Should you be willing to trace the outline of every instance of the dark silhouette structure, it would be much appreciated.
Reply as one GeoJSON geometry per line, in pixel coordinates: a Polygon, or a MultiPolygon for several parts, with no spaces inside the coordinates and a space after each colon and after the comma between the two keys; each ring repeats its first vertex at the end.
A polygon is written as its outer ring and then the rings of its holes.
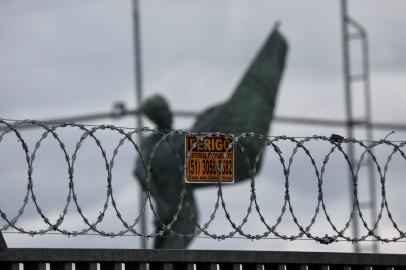
{"type": "MultiPolygon", "coordinates": [[[[137,159],[135,174],[145,190],[149,190],[156,203],[156,208],[154,212],[156,219],[156,229],[165,236],[170,234],[164,226],[176,233],[194,235],[196,227],[191,215],[197,220],[198,213],[192,189],[203,186],[186,184],[187,204],[183,200],[181,211],[178,210],[184,188],[183,172],[179,168],[179,160],[175,159],[174,151],[176,151],[183,163],[185,158],[184,147],[185,137],[180,135],[168,138],[172,145],[161,140],[163,134],[172,129],[172,113],[168,103],[163,97],[156,95],[144,101],[141,107],[141,112],[154,122],[162,134],[153,134],[144,138],[141,144],[144,161],[154,152],[149,173],[149,183],[146,182],[147,177],[141,159],[137,159]],[[176,216],[176,221],[172,222],[176,216]]],[[[284,68],[288,45],[276,26],[267,39],[230,98],[226,101],[210,108],[199,114],[191,130],[195,132],[217,132],[235,134],[246,132],[252,132],[267,135],[273,115],[279,85],[284,68]]],[[[255,164],[255,159],[259,152],[263,148],[264,142],[257,139],[247,138],[239,141],[251,165],[255,164]]],[[[186,248],[193,237],[174,238],[158,237],[154,244],[154,248],[186,248]]],[[[249,167],[240,151],[235,150],[235,183],[249,178],[249,167]]],[[[260,170],[261,162],[257,162],[256,173],[260,170]]]]}
{"type": "Polygon", "coordinates": [[[5,252],[3,251],[7,250],[7,245],[4,238],[3,237],[2,233],[0,231],[0,252],[5,252]]]}

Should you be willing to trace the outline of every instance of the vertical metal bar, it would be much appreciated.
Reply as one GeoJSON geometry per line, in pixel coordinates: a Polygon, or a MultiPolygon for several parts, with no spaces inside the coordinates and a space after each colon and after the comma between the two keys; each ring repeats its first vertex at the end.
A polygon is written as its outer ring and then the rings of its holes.
{"type": "Polygon", "coordinates": [[[300,270],[308,270],[308,265],[303,264],[301,265],[300,266],[300,270]]]}
{"type": "MultiPolygon", "coordinates": [[[[132,0],[133,8],[133,20],[134,56],[134,65],[135,85],[136,99],[135,103],[137,108],[139,108],[141,104],[143,97],[143,93],[142,88],[143,84],[142,79],[142,70],[141,47],[140,19],[139,4],[139,0],[132,0]]],[[[141,227],[140,230],[142,234],[146,234],[145,210],[140,223],[141,227]]],[[[136,114],[136,127],[142,127],[142,118],[141,114],[136,114]]],[[[141,241],[141,248],[147,248],[147,243],[145,237],[140,237],[141,241]]],[[[144,193],[142,189],[140,189],[140,208],[144,200],[144,193]]],[[[138,142],[140,143],[142,139],[142,135],[138,133],[138,142]]]]}
{"type": "MultiPolygon", "coordinates": [[[[364,80],[365,102],[366,124],[366,137],[369,141],[373,140],[372,111],[372,105],[370,83],[369,58],[369,54],[368,37],[366,31],[363,31],[362,47],[363,55],[363,66],[364,74],[365,82],[364,80]]],[[[371,226],[375,223],[377,219],[377,213],[376,190],[376,183],[375,172],[372,157],[368,158],[368,170],[369,188],[369,192],[371,212],[371,226]]],[[[372,247],[373,252],[375,253],[379,252],[378,246],[378,242],[373,242],[372,247]]],[[[373,153],[372,149],[370,153],[373,153]]]]}
{"type": "Polygon", "coordinates": [[[233,270],[241,270],[242,269],[242,265],[240,264],[233,264],[233,270]]]}
{"type": "Polygon", "coordinates": [[[53,262],[51,263],[50,264],[50,270],[73,270],[73,265],[72,263],[58,262],[53,262]]]}
{"type": "MultiPolygon", "coordinates": [[[[143,96],[142,85],[143,87],[142,74],[142,70],[141,47],[141,36],[140,17],[139,0],[133,0],[133,19],[134,41],[134,64],[135,82],[136,104],[138,108],[141,103],[143,96]]],[[[142,120],[141,116],[137,113],[136,122],[137,126],[142,126],[142,120]]]]}
{"type": "MultiPolygon", "coordinates": [[[[251,263],[247,263],[249,264],[234,264],[234,269],[232,270],[264,270],[265,268],[263,264],[251,263]]],[[[221,270],[222,270],[221,266],[220,269],[221,270]]]]}
{"type": "Polygon", "coordinates": [[[278,270],[286,270],[287,268],[285,264],[279,264],[278,266],[278,270]]]}
{"type": "MultiPolygon", "coordinates": [[[[218,264],[218,269],[223,270],[240,270],[245,269],[249,270],[253,269],[258,270],[254,268],[253,268],[249,265],[248,264],[243,266],[242,264],[229,262],[227,263],[222,263],[218,264]]],[[[197,267],[197,270],[199,270],[199,267],[197,267]]]]}
{"type": "MultiPolygon", "coordinates": [[[[64,263],[64,270],[74,270],[73,263],[64,263]]],[[[51,265],[51,270],[53,270],[52,267],[51,265]]]]}
{"type": "MultiPolygon", "coordinates": [[[[347,4],[347,0],[341,0],[341,16],[342,26],[343,68],[344,79],[345,101],[346,116],[347,138],[353,138],[353,131],[354,123],[353,119],[352,100],[351,92],[350,75],[350,54],[348,42],[349,42],[348,35],[349,34],[348,27],[348,19],[347,4]]],[[[359,234],[358,227],[359,227],[358,222],[359,224],[358,216],[355,209],[355,214],[353,220],[353,238],[358,238],[359,234]]],[[[354,202],[354,189],[355,187],[353,181],[356,179],[353,179],[351,171],[349,169],[350,192],[353,204],[353,207],[355,207],[354,202]]],[[[354,163],[354,145],[351,143],[348,144],[348,157],[351,165],[355,164],[354,163]]],[[[360,251],[358,243],[354,243],[354,252],[358,252],[360,251]]],[[[354,209],[352,207],[351,211],[354,209]]]]}
{"type": "Polygon", "coordinates": [[[150,270],[150,266],[149,263],[140,263],[139,266],[139,270],[150,270]]]}
{"type": "Polygon", "coordinates": [[[195,266],[196,264],[196,269],[199,270],[217,270],[218,268],[218,264],[216,263],[196,263],[195,266]]]}

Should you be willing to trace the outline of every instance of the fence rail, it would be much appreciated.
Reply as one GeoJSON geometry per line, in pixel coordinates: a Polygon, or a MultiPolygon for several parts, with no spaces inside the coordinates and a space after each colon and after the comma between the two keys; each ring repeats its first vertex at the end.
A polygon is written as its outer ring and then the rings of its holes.
{"type": "Polygon", "coordinates": [[[325,253],[321,252],[281,252],[267,251],[189,250],[136,250],[114,249],[28,249],[12,248],[0,254],[0,270],[17,270],[20,265],[24,265],[24,270],[44,270],[48,267],[52,270],[96,270],[99,265],[99,270],[136,270],[140,269],[161,270],[180,270],[185,269],[190,270],[194,269],[199,270],[221,270],[225,269],[242,270],[334,270],[389,270],[406,269],[406,255],[386,254],[325,253]]]}

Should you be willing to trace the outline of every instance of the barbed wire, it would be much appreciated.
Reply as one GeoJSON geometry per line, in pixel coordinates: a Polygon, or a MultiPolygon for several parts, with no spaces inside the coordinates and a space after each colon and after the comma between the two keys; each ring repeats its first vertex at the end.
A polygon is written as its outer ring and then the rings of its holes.
{"type": "MultiPolygon", "coordinates": [[[[401,230],[389,206],[386,184],[390,164],[397,153],[406,161],[406,156],[403,148],[406,141],[389,141],[386,135],[384,139],[373,141],[357,140],[353,138],[345,138],[335,135],[329,137],[317,135],[305,137],[277,136],[267,136],[251,132],[238,134],[208,133],[198,133],[182,130],[157,130],[146,127],[142,128],[128,128],[109,125],[85,125],[74,123],[59,123],[50,125],[34,120],[20,120],[0,119],[0,143],[7,134],[14,134],[22,148],[27,169],[27,185],[24,197],[15,216],[9,218],[0,205],[0,215],[5,224],[0,228],[0,232],[17,232],[31,235],[60,234],[71,236],[94,234],[109,237],[115,237],[132,235],[146,238],[170,236],[182,238],[205,237],[220,240],[231,238],[242,238],[254,240],[265,239],[273,239],[294,240],[309,239],[325,244],[341,241],[358,242],[363,241],[400,242],[406,239],[405,231],[401,230]],[[232,216],[223,194],[224,187],[222,169],[223,163],[215,167],[217,178],[213,186],[217,187],[217,199],[207,222],[200,222],[191,209],[187,185],[183,179],[177,208],[169,222],[162,222],[154,204],[150,185],[151,173],[154,169],[152,160],[160,150],[160,145],[167,144],[177,165],[172,169],[183,176],[192,151],[208,136],[225,136],[232,140],[223,154],[223,162],[232,149],[242,155],[242,160],[247,169],[248,180],[250,184],[250,201],[242,220],[237,223],[232,216]],[[33,174],[35,161],[42,144],[48,137],[52,137],[57,143],[64,156],[69,181],[67,186],[68,192],[63,210],[55,222],[51,221],[43,211],[34,188],[33,174]],[[125,141],[129,143],[136,152],[146,179],[145,194],[140,213],[132,222],[127,221],[119,209],[115,196],[112,173],[116,158],[125,141]],[[83,144],[88,140],[93,141],[102,157],[107,176],[106,195],[102,209],[94,221],[90,221],[82,209],[75,184],[75,165],[83,144]],[[323,187],[327,167],[334,153],[338,153],[344,158],[346,166],[352,177],[352,210],[343,227],[338,229],[328,210],[323,187]],[[257,198],[256,177],[262,156],[268,149],[275,153],[277,158],[271,160],[280,164],[283,173],[285,194],[279,216],[271,223],[265,214],[257,198]],[[317,203],[309,223],[302,224],[296,214],[291,197],[291,173],[294,161],[300,150],[309,160],[317,182],[317,203]],[[359,175],[362,162],[368,159],[371,161],[379,178],[381,200],[376,221],[368,223],[359,201],[359,175]],[[32,230],[21,227],[18,223],[31,199],[39,216],[46,225],[46,229],[32,230]],[[95,133],[103,129],[117,134],[121,137],[110,159],[102,143],[95,133]],[[68,210],[72,203],[86,226],[80,230],[64,230],[61,225],[65,222],[68,210]],[[117,232],[107,232],[97,227],[103,221],[110,204],[123,228],[117,232]],[[151,210],[154,218],[160,229],[153,233],[144,233],[137,231],[136,227],[143,217],[147,209],[151,210]],[[58,133],[61,129],[78,129],[82,134],[76,144],[73,152],[69,153],[62,138],[58,133]],[[36,141],[31,151],[19,128],[24,125],[33,125],[43,130],[41,137],[36,141]],[[195,135],[198,140],[193,143],[192,150],[183,155],[175,148],[173,136],[195,135]],[[217,234],[210,231],[210,226],[217,216],[219,208],[224,211],[225,217],[232,229],[229,233],[217,234]],[[173,225],[180,219],[180,211],[188,211],[188,217],[195,227],[194,233],[184,233],[174,230],[173,225]],[[317,160],[306,145],[312,142],[328,143],[329,151],[322,159],[320,168],[317,165],[317,160]],[[146,157],[136,139],[138,134],[159,136],[159,139],[146,157]],[[334,233],[330,235],[319,236],[310,231],[321,215],[325,216],[334,233]],[[243,229],[254,212],[259,215],[259,222],[265,226],[266,231],[254,235],[243,229]],[[379,235],[377,229],[385,214],[398,234],[390,238],[379,235]],[[287,214],[291,216],[295,225],[299,232],[288,236],[277,230],[287,214]],[[366,233],[356,238],[346,235],[354,218],[359,218],[366,233]],[[255,158],[250,158],[244,141],[248,139],[254,139],[261,142],[261,149],[256,153],[255,158]],[[358,160],[352,162],[344,149],[349,144],[354,144],[362,149],[358,160]],[[390,147],[391,152],[381,165],[373,151],[378,146],[390,147]],[[293,150],[288,156],[277,146],[281,141],[293,145],[293,150]]],[[[209,150],[209,146],[204,143],[204,147],[209,150]]],[[[208,151],[211,158],[213,153],[208,151]]]]}

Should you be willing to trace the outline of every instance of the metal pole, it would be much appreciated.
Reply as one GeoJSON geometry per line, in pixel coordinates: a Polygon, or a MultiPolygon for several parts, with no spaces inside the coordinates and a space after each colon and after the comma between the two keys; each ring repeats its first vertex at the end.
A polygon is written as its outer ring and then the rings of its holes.
{"type": "MultiPolygon", "coordinates": [[[[366,31],[363,31],[364,39],[362,39],[363,53],[363,67],[365,74],[365,86],[365,99],[366,125],[366,136],[367,140],[372,141],[373,139],[372,114],[372,106],[370,85],[369,76],[369,54],[368,39],[366,31]]],[[[374,167],[372,163],[372,157],[368,159],[368,169],[369,189],[371,206],[371,226],[375,223],[377,219],[377,212],[376,191],[375,172],[374,167]]],[[[372,245],[372,249],[374,253],[379,253],[378,245],[375,241],[372,245]]]]}
{"type": "MultiPolygon", "coordinates": [[[[134,62],[135,82],[135,86],[136,98],[135,103],[137,108],[140,108],[141,102],[143,98],[142,92],[142,72],[141,49],[141,36],[140,29],[139,6],[139,0],[132,0],[133,8],[133,27],[134,35],[133,33],[134,43],[134,62]]],[[[141,233],[144,234],[146,233],[146,222],[145,220],[146,216],[144,211],[144,215],[141,220],[141,233]]],[[[136,114],[136,127],[140,128],[143,124],[141,114],[136,114]]],[[[147,243],[145,238],[141,236],[141,248],[147,248],[147,243]]],[[[144,194],[141,188],[139,199],[140,197],[140,208],[144,200],[144,194]]],[[[138,141],[139,143],[143,140],[141,134],[138,134],[138,141]]]]}
{"type": "MultiPolygon", "coordinates": [[[[353,120],[352,99],[351,95],[350,72],[350,53],[348,44],[349,40],[348,21],[347,4],[347,0],[341,0],[341,11],[342,33],[343,64],[344,85],[345,95],[346,124],[347,130],[347,138],[353,138],[353,129],[354,125],[353,120]]],[[[353,238],[358,238],[359,234],[358,227],[359,223],[357,211],[356,209],[353,218],[353,224],[352,228],[353,238]]],[[[350,143],[348,145],[348,157],[351,164],[354,164],[354,145],[350,143]]],[[[354,203],[354,190],[353,179],[351,171],[349,171],[350,191],[351,196],[354,203]]],[[[359,252],[360,250],[358,243],[354,243],[354,252],[359,252]]],[[[351,211],[353,210],[351,207],[351,211]]]]}

